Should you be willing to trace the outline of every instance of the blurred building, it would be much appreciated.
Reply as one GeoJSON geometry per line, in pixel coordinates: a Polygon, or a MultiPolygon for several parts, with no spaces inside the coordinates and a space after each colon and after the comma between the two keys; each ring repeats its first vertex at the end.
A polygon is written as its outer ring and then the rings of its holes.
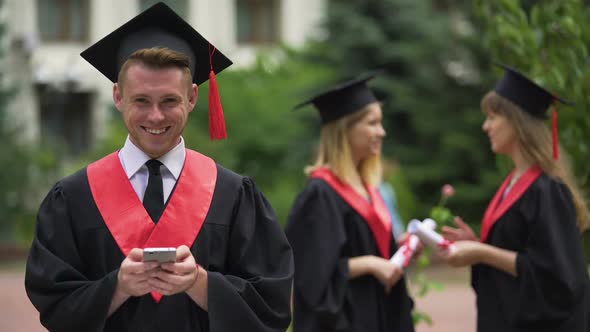
{"type": "MultiPolygon", "coordinates": [[[[112,114],[112,84],[78,55],[81,51],[145,9],[157,2],[153,0],[4,0],[2,14],[7,30],[5,37],[7,53],[4,62],[5,71],[4,79],[16,88],[16,95],[11,105],[11,123],[19,129],[25,139],[33,141],[52,140],[65,145],[65,149],[73,156],[86,150],[105,134],[108,117],[112,114]]],[[[281,44],[297,47],[302,46],[307,38],[319,32],[319,24],[325,10],[325,0],[171,0],[164,1],[239,66],[247,66],[253,62],[257,50],[276,47],[281,44]]]]}

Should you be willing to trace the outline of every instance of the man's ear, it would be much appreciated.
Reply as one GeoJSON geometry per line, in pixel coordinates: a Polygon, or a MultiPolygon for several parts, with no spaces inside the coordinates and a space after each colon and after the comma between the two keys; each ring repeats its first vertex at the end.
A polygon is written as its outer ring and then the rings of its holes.
{"type": "Polygon", "coordinates": [[[197,102],[198,98],[198,87],[197,85],[193,83],[189,92],[189,112],[193,110],[197,102]]]}
{"type": "Polygon", "coordinates": [[[119,112],[122,112],[123,110],[123,93],[121,89],[119,87],[118,83],[115,83],[113,86],[113,100],[115,105],[119,112]]]}

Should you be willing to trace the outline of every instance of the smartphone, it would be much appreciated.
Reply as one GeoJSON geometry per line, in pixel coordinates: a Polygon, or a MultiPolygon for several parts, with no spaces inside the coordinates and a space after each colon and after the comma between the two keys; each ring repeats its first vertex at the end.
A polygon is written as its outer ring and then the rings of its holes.
{"type": "Polygon", "coordinates": [[[162,263],[175,262],[176,258],[176,248],[170,247],[160,247],[156,248],[147,248],[143,249],[143,262],[152,261],[156,261],[162,263]]]}

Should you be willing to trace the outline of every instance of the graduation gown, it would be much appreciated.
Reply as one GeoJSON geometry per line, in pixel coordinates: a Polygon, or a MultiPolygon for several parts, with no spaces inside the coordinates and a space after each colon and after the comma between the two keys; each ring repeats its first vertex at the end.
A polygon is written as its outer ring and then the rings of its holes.
{"type": "Polygon", "coordinates": [[[576,225],[576,214],[571,195],[566,186],[542,173],[540,169],[534,167],[522,176],[506,196],[500,199],[509,181],[509,177],[499,190],[487,211],[482,230],[482,239],[486,244],[517,252],[516,265],[517,277],[483,264],[472,266],[472,285],[477,295],[477,332],[529,332],[587,331],[589,291],[588,274],[579,231],[576,225]]]}
{"type": "MultiPolygon", "coordinates": [[[[287,237],[292,245],[295,261],[294,302],[294,332],[312,332],[351,331],[368,332],[389,331],[410,332],[414,330],[411,314],[413,302],[408,295],[404,278],[397,283],[388,295],[383,286],[375,277],[368,275],[348,280],[348,258],[366,255],[384,256],[383,255],[367,221],[336,191],[324,179],[312,178],[303,192],[299,194],[289,216],[286,231],[287,237]]],[[[386,252],[389,258],[398,248],[389,230],[386,252]]]]}
{"type": "MultiPolygon", "coordinates": [[[[126,256],[118,243],[121,236],[114,238],[94,200],[86,168],[58,182],[50,191],[39,209],[36,231],[27,263],[25,283],[28,296],[40,313],[41,323],[51,331],[285,331],[290,322],[290,294],[293,272],[292,252],[271,206],[249,178],[240,176],[210,161],[217,173],[208,208],[200,211],[204,218],[197,237],[189,246],[196,262],[208,271],[208,312],[203,310],[185,293],[157,298],[150,294],[130,298],[107,319],[107,314],[116,285],[118,269],[126,256]]],[[[188,164],[185,160],[185,166],[157,227],[164,226],[175,219],[165,220],[174,196],[186,206],[202,209],[201,197],[183,197],[179,188],[188,167],[194,167],[193,172],[199,172],[203,165],[196,163],[188,164]]],[[[141,234],[141,230],[125,225],[118,225],[128,230],[123,235],[130,239],[141,234]]],[[[116,197],[106,201],[116,204],[124,197],[116,197]]],[[[162,240],[177,235],[161,233],[162,240]]],[[[185,183],[185,188],[192,188],[196,183],[185,183]]],[[[141,208],[135,205],[127,213],[141,208]]],[[[186,230],[176,229],[181,236],[186,230]]],[[[127,189],[134,193],[129,182],[127,189]]],[[[143,215],[149,217],[143,209],[143,215]]]]}

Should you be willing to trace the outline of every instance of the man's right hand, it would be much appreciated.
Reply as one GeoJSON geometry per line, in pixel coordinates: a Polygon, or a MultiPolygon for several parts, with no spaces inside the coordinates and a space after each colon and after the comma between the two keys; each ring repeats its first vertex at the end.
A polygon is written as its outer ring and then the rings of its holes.
{"type": "Polygon", "coordinates": [[[143,262],[143,249],[134,248],[121,264],[120,268],[117,275],[117,284],[111,302],[107,316],[111,316],[130,296],[141,296],[150,292],[151,288],[148,282],[149,276],[152,271],[159,268],[159,264],[156,262],[143,262]]]}
{"type": "Polygon", "coordinates": [[[143,262],[143,249],[134,248],[124,260],[121,264],[118,274],[118,283],[116,292],[119,291],[128,296],[142,296],[152,291],[152,289],[148,282],[148,280],[152,271],[159,268],[159,262],[143,262]]]}

